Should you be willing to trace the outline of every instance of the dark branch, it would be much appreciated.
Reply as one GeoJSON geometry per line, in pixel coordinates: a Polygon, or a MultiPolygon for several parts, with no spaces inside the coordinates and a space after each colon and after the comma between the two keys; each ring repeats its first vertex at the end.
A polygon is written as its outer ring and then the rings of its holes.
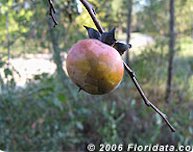
{"type": "Polygon", "coordinates": [[[129,75],[135,85],[137,89],[144,101],[147,106],[150,107],[156,111],[163,119],[170,128],[172,132],[175,132],[175,130],[172,125],[171,125],[167,119],[167,116],[162,112],[154,105],[148,100],[139,84],[136,78],[136,76],[129,66],[124,62],[123,61],[125,69],[129,75]]]}
{"type": "Polygon", "coordinates": [[[100,33],[103,33],[104,31],[102,27],[96,17],[96,13],[92,5],[86,0],[80,0],[87,10],[91,17],[96,27],[100,33]]]}
{"type": "MultiPolygon", "coordinates": [[[[157,107],[148,100],[139,84],[136,78],[136,76],[131,68],[123,61],[124,67],[127,72],[131,78],[137,89],[144,101],[147,106],[150,107],[159,114],[169,127],[173,133],[174,131],[175,133],[175,130],[171,124],[169,122],[166,115],[160,111],[157,107]]],[[[100,33],[103,33],[104,31],[98,20],[97,20],[95,12],[92,10],[94,10],[91,4],[86,0],[80,0],[85,7],[89,13],[92,19],[95,24],[95,25],[100,33]]]]}
{"type": "Polygon", "coordinates": [[[49,14],[54,24],[54,28],[57,24],[58,26],[58,24],[54,16],[54,15],[56,12],[54,7],[53,4],[52,0],[48,0],[49,6],[49,14]]]}

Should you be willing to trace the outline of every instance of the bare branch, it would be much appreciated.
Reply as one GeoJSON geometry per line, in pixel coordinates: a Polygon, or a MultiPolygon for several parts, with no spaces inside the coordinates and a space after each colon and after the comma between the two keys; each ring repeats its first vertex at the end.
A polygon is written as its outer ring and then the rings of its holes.
{"type": "Polygon", "coordinates": [[[80,0],[87,10],[91,17],[96,27],[100,33],[103,33],[104,31],[102,27],[96,17],[96,13],[92,5],[86,0],[80,0]]]}
{"type": "MultiPolygon", "coordinates": [[[[136,78],[136,76],[131,68],[123,61],[124,67],[127,72],[131,78],[137,89],[143,99],[145,104],[149,107],[151,107],[154,111],[158,113],[166,123],[168,125],[172,132],[175,132],[175,129],[174,128],[169,122],[166,115],[162,112],[153,104],[148,100],[143,91],[136,78]]],[[[80,0],[87,10],[90,15],[92,19],[95,24],[95,25],[100,33],[103,33],[104,31],[102,27],[96,17],[95,11],[92,10],[94,10],[91,4],[86,0],[80,0]]]]}
{"type": "Polygon", "coordinates": [[[153,104],[148,100],[139,84],[136,78],[136,76],[130,67],[123,61],[125,69],[129,75],[135,85],[137,89],[144,101],[147,106],[150,107],[158,113],[163,119],[170,128],[172,132],[175,132],[175,130],[172,125],[171,125],[167,119],[166,113],[165,115],[163,112],[162,112],[153,104]]]}
{"type": "Polygon", "coordinates": [[[52,19],[52,20],[54,24],[54,28],[57,24],[58,26],[58,24],[54,16],[54,15],[56,12],[54,7],[53,4],[52,0],[48,0],[49,6],[49,14],[52,19]]]}

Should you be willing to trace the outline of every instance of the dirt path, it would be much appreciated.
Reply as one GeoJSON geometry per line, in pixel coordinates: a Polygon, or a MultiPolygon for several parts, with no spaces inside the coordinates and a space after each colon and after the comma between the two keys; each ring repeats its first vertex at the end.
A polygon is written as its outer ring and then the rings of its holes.
{"type": "Polygon", "coordinates": [[[38,54],[34,55],[28,55],[24,57],[16,58],[10,60],[11,65],[13,66],[15,70],[19,73],[19,75],[15,73],[14,75],[17,86],[24,87],[28,79],[34,78],[33,77],[33,76],[38,74],[45,73],[53,74],[56,68],[56,67],[52,59],[52,55],[50,54],[38,54]]]}

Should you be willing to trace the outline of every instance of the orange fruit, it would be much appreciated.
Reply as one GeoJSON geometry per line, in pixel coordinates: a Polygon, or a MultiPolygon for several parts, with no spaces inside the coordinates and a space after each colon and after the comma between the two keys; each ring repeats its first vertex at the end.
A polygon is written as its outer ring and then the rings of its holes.
{"type": "Polygon", "coordinates": [[[116,50],[112,47],[103,43],[98,40],[92,39],[86,39],[80,41],[72,46],[68,53],[66,62],[66,66],[68,74],[72,81],[83,90],[91,94],[104,94],[109,92],[116,88],[122,80],[124,72],[124,68],[122,59],[120,55],[117,50],[116,50]]]}

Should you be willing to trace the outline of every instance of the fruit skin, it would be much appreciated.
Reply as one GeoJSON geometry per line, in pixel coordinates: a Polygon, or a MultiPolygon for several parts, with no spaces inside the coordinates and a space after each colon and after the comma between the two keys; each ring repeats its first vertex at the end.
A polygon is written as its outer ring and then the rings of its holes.
{"type": "Polygon", "coordinates": [[[117,50],[97,40],[93,39],[84,39],[86,40],[82,40],[75,44],[73,46],[69,51],[66,62],[66,66],[68,74],[72,81],[76,84],[83,90],[91,94],[104,94],[109,92],[116,88],[121,81],[124,73],[124,69],[123,62],[120,55],[117,50]]]}

